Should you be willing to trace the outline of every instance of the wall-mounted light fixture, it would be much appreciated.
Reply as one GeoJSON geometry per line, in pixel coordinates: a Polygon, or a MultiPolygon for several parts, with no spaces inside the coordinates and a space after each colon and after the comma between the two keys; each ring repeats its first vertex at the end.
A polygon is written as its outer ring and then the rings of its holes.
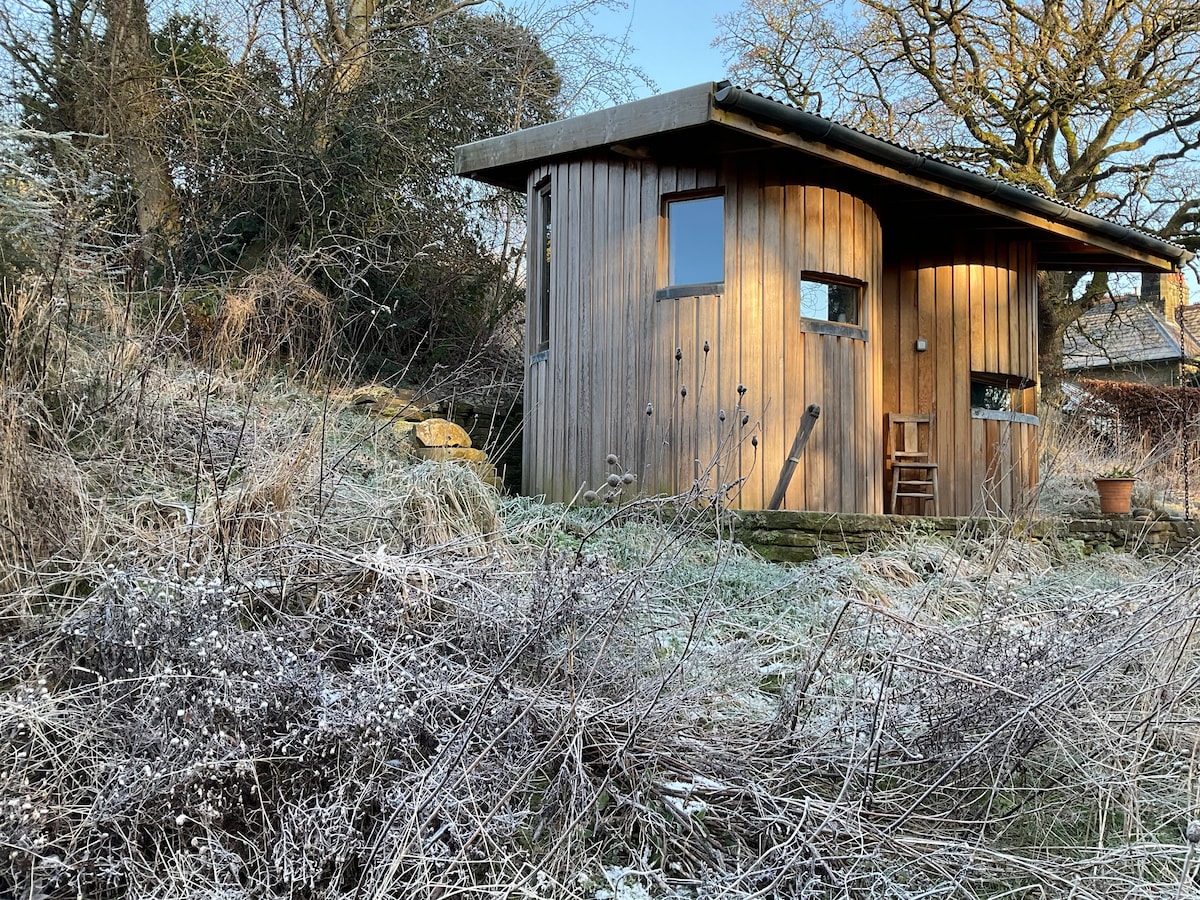
{"type": "Polygon", "coordinates": [[[928,341],[924,338],[917,338],[915,342],[915,348],[916,352],[924,352],[928,350],[928,341]]]}

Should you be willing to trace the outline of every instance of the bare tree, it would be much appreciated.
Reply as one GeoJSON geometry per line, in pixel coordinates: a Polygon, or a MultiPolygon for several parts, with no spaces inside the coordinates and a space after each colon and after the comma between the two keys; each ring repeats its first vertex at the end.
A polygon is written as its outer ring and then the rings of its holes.
{"type": "MultiPolygon", "coordinates": [[[[1194,248],[1200,248],[1200,201],[1193,187],[1200,148],[1200,6],[1192,0],[866,0],[746,0],[739,12],[721,19],[723,46],[737,79],[805,107],[936,152],[946,158],[1194,248]]],[[[1061,373],[1061,339],[1066,326],[1105,294],[1106,278],[1082,273],[1043,274],[1039,317],[1043,378],[1052,388],[1061,373]]]]}
{"type": "Polygon", "coordinates": [[[165,110],[167,101],[162,92],[163,67],[152,51],[152,34],[145,0],[43,0],[0,12],[0,43],[13,70],[12,79],[28,125],[49,133],[72,133],[79,143],[90,143],[105,134],[114,153],[120,158],[132,192],[136,228],[142,236],[160,238],[169,245],[177,240],[180,228],[179,209],[165,149],[165,110]]]}

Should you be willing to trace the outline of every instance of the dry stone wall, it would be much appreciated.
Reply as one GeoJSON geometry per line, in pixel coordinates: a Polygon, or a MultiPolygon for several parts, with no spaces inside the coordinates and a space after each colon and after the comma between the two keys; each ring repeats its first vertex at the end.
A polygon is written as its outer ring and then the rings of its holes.
{"type": "Polygon", "coordinates": [[[734,536],[769,560],[793,563],[805,562],[826,554],[850,555],[878,547],[885,538],[920,532],[948,540],[961,536],[980,537],[1003,532],[1019,539],[1056,543],[1063,549],[1085,555],[1112,550],[1145,553],[1173,553],[1188,547],[1200,537],[1200,522],[1115,516],[1092,519],[1045,519],[1015,523],[996,518],[950,517],[920,517],[780,511],[748,511],[738,513],[734,536]]]}

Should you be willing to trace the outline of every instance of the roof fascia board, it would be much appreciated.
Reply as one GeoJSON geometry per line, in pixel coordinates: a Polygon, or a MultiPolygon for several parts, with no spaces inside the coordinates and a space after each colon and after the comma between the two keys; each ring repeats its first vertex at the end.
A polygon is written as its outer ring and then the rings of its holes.
{"type": "MultiPolygon", "coordinates": [[[[762,96],[721,83],[710,82],[461,146],[455,151],[455,173],[511,186],[506,179],[487,176],[509,167],[528,167],[533,161],[646,138],[712,122],[774,145],[787,147],[1012,221],[1086,244],[1129,261],[1133,269],[1171,272],[1192,257],[1190,253],[1169,243],[993,179],[951,165],[762,96]]],[[[1111,263],[1096,261],[1089,268],[1114,269],[1111,263]]]]}
{"type": "Polygon", "coordinates": [[[724,125],[865,172],[873,174],[1107,250],[1162,271],[1172,271],[1191,258],[1191,253],[1168,243],[1002,182],[928,157],[814,115],[723,83],[717,87],[713,120],[724,125]],[[754,116],[782,125],[783,131],[763,128],[754,116]]]}
{"type": "Polygon", "coordinates": [[[1010,204],[907,172],[817,140],[810,140],[789,132],[778,132],[763,128],[755,121],[741,114],[718,109],[713,112],[714,120],[723,125],[799,151],[838,163],[852,169],[924,191],[1010,220],[1099,248],[1156,271],[1172,271],[1176,268],[1174,259],[1142,250],[1084,229],[1014,207],[1010,204]]]}
{"type": "Polygon", "coordinates": [[[455,150],[455,174],[467,176],[486,170],[623,142],[633,141],[653,135],[702,125],[710,121],[714,88],[713,83],[706,83],[579,116],[460,146],[455,150]]]}

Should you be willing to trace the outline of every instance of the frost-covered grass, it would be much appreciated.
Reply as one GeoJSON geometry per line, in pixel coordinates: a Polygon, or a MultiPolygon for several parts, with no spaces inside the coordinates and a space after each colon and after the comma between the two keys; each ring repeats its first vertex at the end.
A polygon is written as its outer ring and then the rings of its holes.
{"type": "Polygon", "coordinates": [[[657,501],[577,510],[499,497],[468,469],[409,461],[384,427],[337,402],[338,391],[275,377],[200,371],[144,346],[84,354],[70,341],[49,345],[55,381],[6,385],[0,400],[0,554],[0,896],[59,898],[442,898],[1059,897],[1200,897],[1184,830],[1200,813],[1200,668],[1195,631],[1200,609],[1196,553],[1156,561],[1115,554],[1079,559],[1000,537],[940,543],[915,533],[866,555],[780,568],[724,538],[729,522],[669,516],[657,501]]]}
{"type": "Polygon", "coordinates": [[[68,897],[429,897],[450,895],[585,898],[887,896],[1196,896],[1184,874],[1186,821],[1196,816],[1196,572],[1193,558],[1154,562],[1114,555],[1069,563],[1024,546],[912,540],[866,556],[781,569],[693,527],[658,523],[653,507],[610,515],[506,501],[487,552],[382,544],[355,554],[307,545],[313,576],[287,593],[279,581],[224,578],[218,570],[108,566],[87,595],[31,618],[6,638],[0,711],[6,891],[68,897]]]}

